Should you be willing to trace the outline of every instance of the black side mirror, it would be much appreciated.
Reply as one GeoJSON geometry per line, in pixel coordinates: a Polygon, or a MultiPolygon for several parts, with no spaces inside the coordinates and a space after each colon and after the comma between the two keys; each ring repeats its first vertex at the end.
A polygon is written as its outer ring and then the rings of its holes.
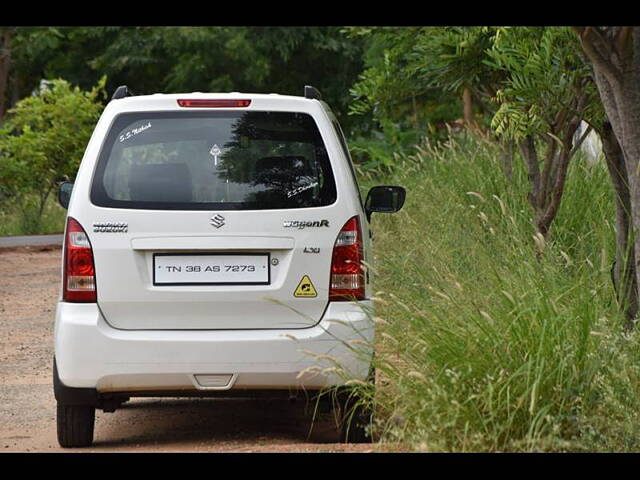
{"type": "Polygon", "coordinates": [[[58,200],[61,206],[67,210],[69,203],[74,184],[68,181],[64,181],[59,185],[58,194],[58,200]]]}
{"type": "Polygon", "coordinates": [[[369,191],[365,203],[365,210],[368,220],[373,212],[381,213],[394,213],[400,210],[404,204],[406,195],[406,191],[403,187],[397,186],[374,186],[369,191]]]}

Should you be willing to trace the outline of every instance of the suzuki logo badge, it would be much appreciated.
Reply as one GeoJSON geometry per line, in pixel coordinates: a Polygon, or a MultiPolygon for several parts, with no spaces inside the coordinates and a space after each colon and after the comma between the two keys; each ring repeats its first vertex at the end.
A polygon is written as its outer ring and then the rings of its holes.
{"type": "Polygon", "coordinates": [[[211,225],[217,228],[219,228],[225,225],[225,219],[222,215],[218,214],[212,216],[210,221],[211,225]]]}

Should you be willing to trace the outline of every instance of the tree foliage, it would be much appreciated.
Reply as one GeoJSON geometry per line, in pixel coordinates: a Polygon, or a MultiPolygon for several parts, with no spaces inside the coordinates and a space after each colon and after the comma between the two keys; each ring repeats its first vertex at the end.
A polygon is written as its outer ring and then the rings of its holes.
{"type": "Polygon", "coordinates": [[[90,89],[104,74],[108,78],[106,88],[110,93],[119,85],[126,84],[137,94],[207,91],[224,91],[267,92],[301,95],[304,84],[311,84],[320,89],[341,120],[355,121],[345,118],[349,98],[348,89],[362,68],[362,42],[342,35],[338,27],[21,27],[15,29],[7,101],[11,104],[30,93],[42,78],[63,78],[85,89],[90,89]]]}
{"type": "Polygon", "coordinates": [[[83,91],[78,87],[72,87],[67,81],[59,79],[48,82],[43,82],[38,94],[23,99],[11,110],[0,131],[0,187],[5,201],[12,199],[19,202],[27,193],[37,193],[40,215],[47,199],[59,180],[65,177],[73,177],[77,169],[96,122],[102,110],[102,102],[105,96],[104,88],[106,80],[104,76],[91,91],[83,91]]]}

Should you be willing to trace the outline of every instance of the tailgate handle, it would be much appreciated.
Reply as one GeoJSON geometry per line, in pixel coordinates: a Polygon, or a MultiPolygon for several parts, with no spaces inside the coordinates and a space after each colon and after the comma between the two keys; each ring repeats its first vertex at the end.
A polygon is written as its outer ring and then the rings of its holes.
{"type": "Polygon", "coordinates": [[[155,237],[135,238],[131,239],[131,246],[133,250],[292,250],[295,243],[293,237],[249,236],[192,236],[188,237],[155,237]]]}

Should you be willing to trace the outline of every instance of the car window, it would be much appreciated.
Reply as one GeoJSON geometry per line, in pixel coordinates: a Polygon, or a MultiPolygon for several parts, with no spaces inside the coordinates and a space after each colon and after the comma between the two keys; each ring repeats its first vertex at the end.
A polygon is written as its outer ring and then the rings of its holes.
{"type": "Polygon", "coordinates": [[[309,114],[288,112],[226,112],[161,112],[120,114],[115,120],[103,144],[92,186],[91,199],[97,206],[158,209],[282,209],[326,206],[336,201],[336,188],[329,159],[316,124],[309,114]]]}
{"type": "Polygon", "coordinates": [[[345,137],[340,125],[335,117],[331,116],[331,121],[335,132],[340,142],[341,147],[345,156],[347,160],[352,178],[359,196],[359,200],[364,210],[364,206],[362,200],[362,195],[357,179],[357,175],[353,163],[346,141],[345,137]]]}

